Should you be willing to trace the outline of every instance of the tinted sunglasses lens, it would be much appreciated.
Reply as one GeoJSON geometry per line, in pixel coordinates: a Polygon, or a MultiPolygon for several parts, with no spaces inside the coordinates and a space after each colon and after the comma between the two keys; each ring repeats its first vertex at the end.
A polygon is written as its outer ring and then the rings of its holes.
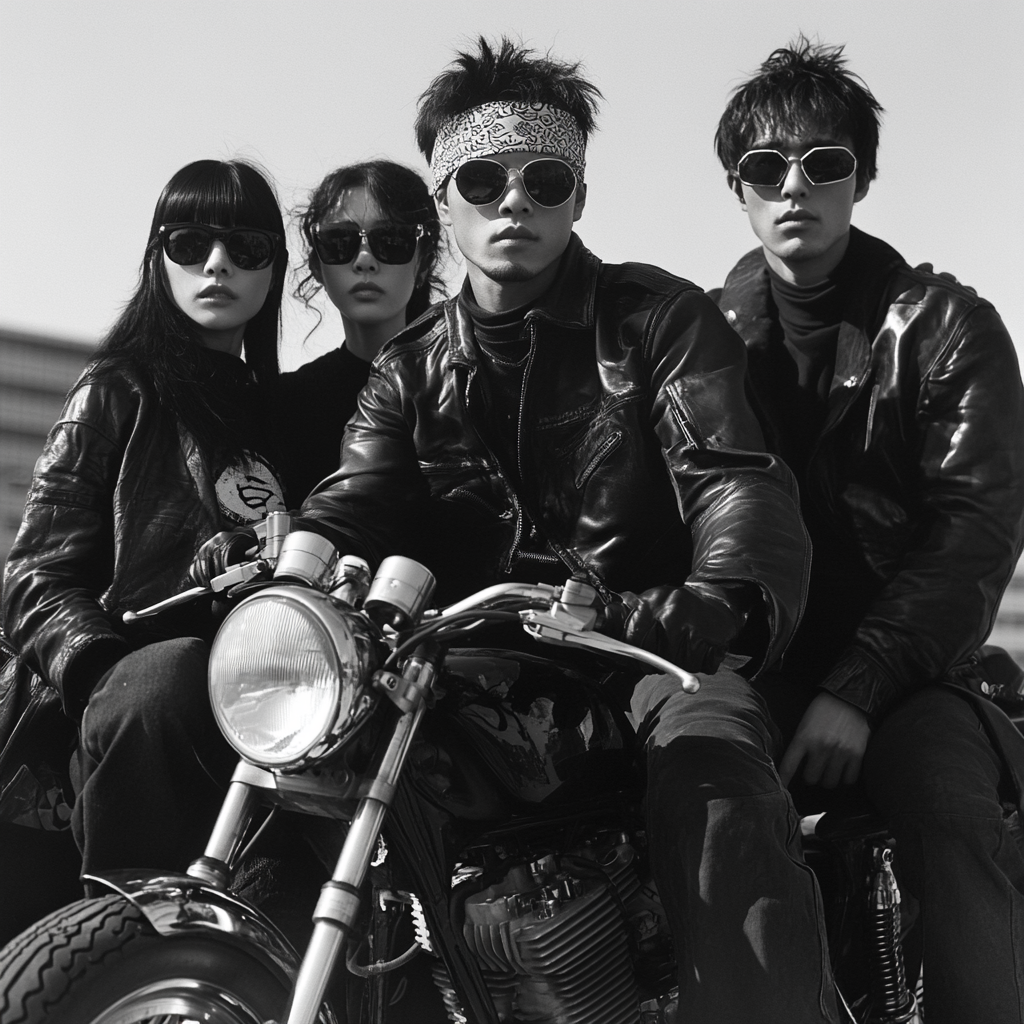
{"type": "Polygon", "coordinates": [[[165,233],[163,237],[163,245],[165,253],[171,261],[177,264],[186,266],[205,262],[212,243],[212,237],[208,232],[195,228],[180,228],[165,233]]]}
{"type": "Polygon", "coordinates": [[[523,170],[523,182],[526,190],[536,203],[544,207],[556,207],[565,203],[572,195],[576,186],[576,177],[570,167],[560,160],[533,160],[523,170]]]}
{"type": "Polygon", "coordinates": [[[418,234],[416,226],[395,225],[390,227],[371,229],[367,234],[370,250],[381,263],[396,265],[409,263],[415,256],[418,234]]]}
{"type": "Polygon", "coordinates": [[[470,160],[462,165],[455,173],[455,183],[459,192],[466,201],[473,205],[485,205],[498,199],[504,193],[508,178],[506,169],[499,164],[484,160],[470,160]]]}
{"type": "Polygon", "coordinates": [[[803,157],[802,164],[804,173],[812,184],[823,184],[841,181],[848,178],[854,173],[856,162],[852,154],[843,147],[823,147],[811,151],[803,157]]]}
{"type": "Polygon", "coordinates": [[[317,233],[315,237],[315,246],[317,254],[323,264],[330,265],[342,265],[351,262],[358,251],[360,245],[361,237],[358,231],[350,229],[336,229],[317,233]]]}
{"type": "Polygon", "coordinates": [[[788,162],[781,154],[770,151],[754,151],[744,155],[738,163],[737,171],[741,181],[751,186],[772,187],[778,186],[784,178],[788,167],[788,162]]]}
{"type": "Polygon", "coordinates": [[[257,270],[265,268],[273,262],[276,247],[272,237],[262,232],[244,229],[231,230],[226,236],[225,241],[228,254],[235,266],[245,270],[257,270]]]}

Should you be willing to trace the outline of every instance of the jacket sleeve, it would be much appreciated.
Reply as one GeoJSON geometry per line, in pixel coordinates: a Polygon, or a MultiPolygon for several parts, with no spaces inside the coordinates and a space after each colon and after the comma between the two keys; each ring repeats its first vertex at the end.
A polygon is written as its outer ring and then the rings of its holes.
{"type": "Polygon", "coordinates": [[[114,628],[99,599],[111,580],[113,569],[113,495],[124,452],[124,440],[135,421],[137,402],[127,386],[123,389],[81,382],[71,393],[35,467],[22,522],[5,567],[2,601],[3,625],[23,660],[60,693],[65,709],[73,713],[79,697],[71,692],[83,674],[94,675],[126,654],[130,647],[114,628]]]}
{"type": "Polygon", "coordinates": [[[781,655],[802,613],[809,570],[809,543],[798,509],[797,487],[790,471],[779,458],[766,452],[761,432],[745,394],[746,355],[743,343],[711,300],[696,289],[673,296],[656,315],[645,346],[653,393],[653,421],[675,489],[680,513],[693,539],[691,583],[751,583],[763,597],[769,635],[761,668],[769,666],[781,655]]]}
{"type": "Polygon", "coordinates": [[[415,415],[413,403],[405,401],[397,386],[376,365],[359,397],[356,411],[345,429],[340,468],[316,487],[301,508],[301,523],[328,536],[342,554],[353,554],[364,558],[375,568],[385,556],[415,550],[415,523],[429,490],[420,468],[414,443],[415,415]]]}
{"type": "Polygon", "coordinates": [[[998,604],[1024,543],[1024,391],[1012,342],[996,311],[986,304],[972,307],[949,332],[949,339],[922,377],[916,409],[919,437],[921,510],[917,528],[896,572],[864,616],[851,643],[822,686],[875,718],[905,692],[942,678],[980,646],[992,628],[998,604]]]}

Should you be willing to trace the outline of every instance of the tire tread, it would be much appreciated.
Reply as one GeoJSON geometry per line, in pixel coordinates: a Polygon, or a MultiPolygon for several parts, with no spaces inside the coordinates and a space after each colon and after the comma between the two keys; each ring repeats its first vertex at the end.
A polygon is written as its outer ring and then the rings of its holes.
{"type": "Polygon", "coordinates": [[[122,955],[126,944],[148,927],[141,912],[121,897],[113,895],[95,899],[81,900],[53,912],[25,930],[0,951],[0,1020],[7,1024],[27,1024],[46,1020],[49,1007],[64,996],[68,989],[91,963],[102,963],[112,955],[122,955]]]}

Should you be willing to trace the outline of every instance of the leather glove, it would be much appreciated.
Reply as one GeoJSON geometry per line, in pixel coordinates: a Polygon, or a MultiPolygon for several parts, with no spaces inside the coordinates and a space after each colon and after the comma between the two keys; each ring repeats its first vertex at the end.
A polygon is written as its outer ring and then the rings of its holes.
{"type": "Polygon", "coordinates": [[[194,558],[189,571],[190,578],[199,586],[209,586],[211,580],[226,571],[228,567],[245,560],[247,551],[259,543],[255,531],[249,527],[239,527],[230,531],[222,531],[215,534],[200,547],[194,558]]]}
{"type": "Polygon", "coordinates": [[[745,624],[744,598],[747,594],[741,584],[735,593],[732,587],[696,582],[679,587],[659,586],[639,594],[624,592],[619,595],[620,601],[605,608],[602,631],[662,657],[688,671],[712,674],[717,670],[730,645],[745,624]]]}

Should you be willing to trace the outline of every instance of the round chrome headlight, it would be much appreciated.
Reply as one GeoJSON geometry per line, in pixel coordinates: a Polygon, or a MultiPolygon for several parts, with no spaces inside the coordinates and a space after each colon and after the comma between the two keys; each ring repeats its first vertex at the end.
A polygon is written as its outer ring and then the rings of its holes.
{"type": "Polygon", "coordinates": [[[377,702],[369,680],[376,661],[374,647],[361,622],[338,607],[327,595],[301,587],[279,586],[259,592],[233,610],[222,625],[212,646],[209,670],[210,697],[216,719],[227,740],[246,760],[268,767],[299,767],[333,752],[368,716],[377,702]]]}

